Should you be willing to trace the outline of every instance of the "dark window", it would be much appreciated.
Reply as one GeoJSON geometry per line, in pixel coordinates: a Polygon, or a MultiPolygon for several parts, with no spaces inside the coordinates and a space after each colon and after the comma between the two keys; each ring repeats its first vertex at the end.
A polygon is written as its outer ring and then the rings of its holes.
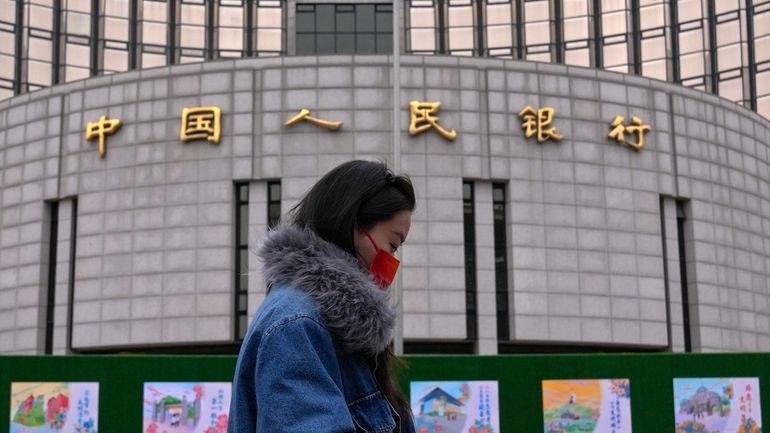
{"type": "Polygon", "coordinates": [[[475,231],[474,198],[474,186],[472,181],[463,181],[463,209],[464,239],[466,303],[467,340],[475,340],[477,336],[476,283],[476,254],[475,231]]]}
{"type": "Polygon", "coordinates": [[[685,352],[692,352],[692,346],[689,307],[690,309],[687,272],[686,235],[686,210],[687,202],[678,200],[676,203],[677,215],[677,231],[681,288],[681,299],[682,303],[684,340],[685,352]]]}
{"type": "Polygon", "coordinates": [[[235,225],[236,229],[235,238],[235,267],[236,271],[235,280],[235,300],[234,304],[235,320],[235,324],[234,333],[236,340],[242,340],[248,327],[248,313],[247,309],[248,303],[248,256],[249,252],[248,243],[249,208],[249,185],[246,183],[235,183],[235,225]]]}
{"type": "Polygon", "coordinates": [[[280,222],[281,210],[281,185],[280,181],[270,181],[268,184],[268,225],[271,228],[275,226],[280,222]]]}
{"type": "Polygon", "coordinates": [[[392,49],[392,5],[388,4],[298,4],[296,11],[296,55],[321,54],[359,54],[390,53],[392,49]]]}
{"type": "Polygon", "coordinates": [[[508,292],[507,243],[506,217],[505,184],[497,183],[493,185],[493,219],[494,241],[495,271],[495,278],[497,329],[498,340],[505,341],[510,340],[509,323],[508,292]]]}
{"type": "Polygon", "coordinates": [[[47,203],[49,219],[48,223],[49,234],[48,249],[48,264],[47,283],[46,304],[45,343],[44,354],[53,354],[54,321],[54,317],[56,294],[56,275],[57,253],[58,227],[58,219],[59,202],[51,202],[47,203]]]}

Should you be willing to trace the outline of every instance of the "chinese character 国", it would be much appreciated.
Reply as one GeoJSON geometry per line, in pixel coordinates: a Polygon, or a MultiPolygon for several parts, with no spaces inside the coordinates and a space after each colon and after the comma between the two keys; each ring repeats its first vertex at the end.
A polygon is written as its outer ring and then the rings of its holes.
{"type": "Polygon", "coordinates": [[[184,142],[200,139],[206,139],[213,143],[219,143],[221,130],[221,111],[219,107],[207,107],[184,108],[182,114],[182,119],[180,131],[180,140],[184,142]]]}

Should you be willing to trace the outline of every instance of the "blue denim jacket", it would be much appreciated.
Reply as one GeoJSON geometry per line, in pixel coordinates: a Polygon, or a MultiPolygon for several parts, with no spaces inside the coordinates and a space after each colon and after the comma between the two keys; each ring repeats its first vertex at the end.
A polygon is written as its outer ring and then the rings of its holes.
{"type": "Polygon", "coordinates": [[[390,341],[393,319],[393,313],[384,294],[345,252],[305,231],[284,227],[271,233],[259,253],[265,263],[264,270],[266,282],[273,287],[257,312],[244,339],[236,367],[228,433],[273,432],[415,432],[410,415],[400,417],[379,390],[369,360],[390,341]]]}

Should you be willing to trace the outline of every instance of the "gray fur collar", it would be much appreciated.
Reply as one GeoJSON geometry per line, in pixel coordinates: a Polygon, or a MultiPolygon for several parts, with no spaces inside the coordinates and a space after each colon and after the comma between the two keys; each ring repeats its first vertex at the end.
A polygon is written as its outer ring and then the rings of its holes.
{"type": "Polygon", "coordinates": [[[314,232],[291,226],[281,226],[270,231],[256,252],[264,263],[263,274],[268,287],[277,287],[280,283],[292,285],[305,291],[315,300],[327,326],[340,341],[345,350],[351,352],[362,352],[372,355],[382,352],[391,341],[396,312],[388,301],[388,295],[375,284],[367,271],[361,269],[357,259],[335,245],[320,238],[314,232]]]}

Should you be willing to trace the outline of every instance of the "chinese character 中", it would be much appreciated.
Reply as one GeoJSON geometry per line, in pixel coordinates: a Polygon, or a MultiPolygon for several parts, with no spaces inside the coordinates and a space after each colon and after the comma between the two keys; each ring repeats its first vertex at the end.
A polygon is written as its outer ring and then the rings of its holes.
{"type": "Polygon", "coordinates": [[[548,107],[536,110],[532,107],[528,105],[517,114],[523,120],[522,127],[524,129],[526,137],[529,138],[536,134],[538,143],[542,143],[550,138],[556,141],[560,141],[565,137],[561,134],[558,134],[555,127],[545,129],[553,122],[554,108],[548,107]]]}
{"type": "Polygon", "coordinates": [[[457,132],[453,129],[448,131],[441,126],[438,122],[439,118],[434,115],[441,108],[441,102],[428,102],[410,101],[410,122],[409,133],[413,136],[432,128],[435,128],[438,133],[443,137],[451,141],[456,138],[457,132]]]}
{"type": "Polygon", "coordinates": [[[206,107],[184,108],[182,114],[182,119],[180,131],[180,140],[184,142],[199,139],[206,139],[213,143],[219,143],[220,137],[221,111],[219,107],[206,107]]]}
{"type": "Polygon", "coordinates": [[[310,110],[302,108],[299,113],[288,120],[284,123],[284,127],[289,127],[294,125],[298,123],[303,120],[305,120],[315,125],[334,131],[338,130],[342,126],[343,122],[339,121],[331,121],[319,119],[314,117],[310,116],[310,110]]]}
{"type": "Polygon", "coordinates": [[[108,119],[106,116],[102,115],[98,122],[88,122],[85,133],[86,140],[91,140],[97,136],[99,139],[99,154],[102,159],[106,156],[106,140],[105,136],[112,134],[118,130],[122,124],[119,119],[108,119]]]}
{"type": "Polygon", "coordinates": [[[611,125],[613,128],[607,136],[616,140],[616,141],[625,143],[637,150],[644,148],[644,132],[648,132],[651,131],[651,126],[643,123],[638,117],[634,116],[632,118],[631,125],[627,126],[623,125],[625,118],[617,114],[611,125]],[[633,143],[626,140],[624,135],[625,133],[637,135],[637,142],[633,143]]]}

